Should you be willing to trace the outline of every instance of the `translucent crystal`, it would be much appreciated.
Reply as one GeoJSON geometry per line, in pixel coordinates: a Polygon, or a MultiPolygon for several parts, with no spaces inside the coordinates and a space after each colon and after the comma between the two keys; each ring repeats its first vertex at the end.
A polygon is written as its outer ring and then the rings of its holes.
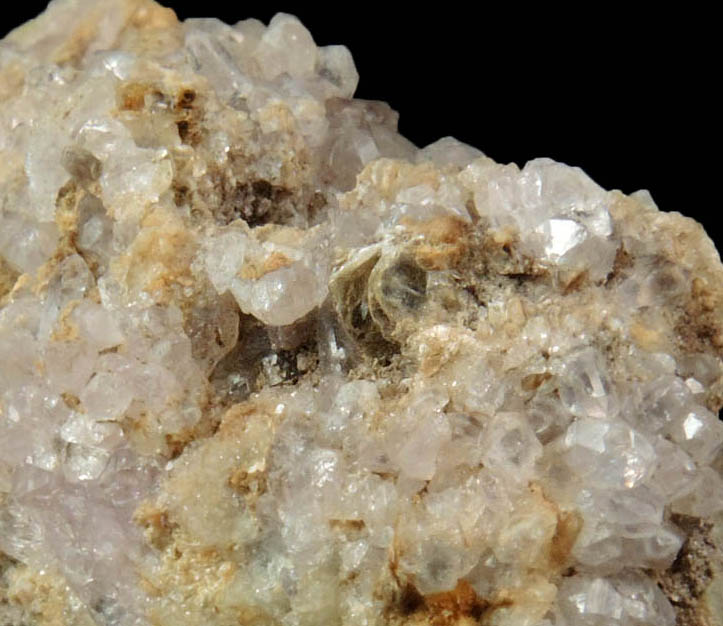
{"type": "Polygon", "coordinates": [[[710,463],[715,457],[723,445],[723,424],[714,414],[702,407],[697,407],[696,409],[687,413],[668,429],[674,439],[694,460],[703,465],[710,463]]]}
{"type": "Polygon", "coordinates": [[[278,13],[271,21],[254,53],[256,59],[265,77],[270,80],[285,73],[294,78],[300,78],[310,75],[314,70],[317,60],[317,49],[309,32],[294,16],[278,13]]]}
{"type": "Polygon", "coordinates": [[[523,416],[513,413],[499,413],[487,427],[485,446],[486,452],[483,456],[484,463],[510,481],[524,481],[530,478],[534,473],[534,464],[542,453],[542,447],[523,416]]]}
{"type": "Polygon", "coordinates": [[[615,398],[611,391],[611,387],[604,363],[598,352],[590,348],[568,355],[564,366],[565,376],[561,392],[561,398],[563,402],[571,412],[577,415],[599,418],[607,418],[616,409],[615,398]]]}
{"type": "Polygon", "coordinates": [[[626,574],[613,578],[588,578],[577,576],[566,579],[560,591],[563,602],[563,613],[574,624],[597,626],[611,624],[631,626],[638,625],[673,626],[675,622],[675,614],[670,604],[653,582],[644,577],[632,574],[626,574]]]}
{"type": "Polygon", "coordinates": [[[564,438],[565,447],[569,450],[565,453],[566,462],[579,474],[587,477],[591,484],[602,484],[610,487],[631,488],[646,480],[653,470],[656,457],[654,448],[645,436],[618,422],[608,422],[586,418],[578,418],[569,426],[564,438]]]}
{"type": "Polygon", "coordinates": [[[584,227],[573,220],[554,218],[546,221],[536,228],[536,232],[542,236],[544,248],[544,253],[548,259],[554,261],[558,260],[571,250],[585,241],[587,233],[584,227]]]}
{"type": "Polygon", "coordinates": [[[325,268],[313,265],[324,261],[324,238],[318,233],[309,235],[315,241],[311,250],[301,251],[294,244],[266,242],[262,245],[240,229],[231,228],[220,232],[208,242],[206,265],[209,277],[220,294],[228,290],[232,293],[242,310],[273,326],[287,326],[302,317],[323,301],[327,292],[327,285],[325,268]]]}

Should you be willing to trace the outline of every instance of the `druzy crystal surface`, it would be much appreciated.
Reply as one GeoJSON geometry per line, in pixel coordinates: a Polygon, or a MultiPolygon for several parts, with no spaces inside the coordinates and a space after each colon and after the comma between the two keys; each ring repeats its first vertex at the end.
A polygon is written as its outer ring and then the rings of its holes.
{"type": "Polygon", "coordinates": [[[349,51],[343,46],[318,47],[297,18],[280,13],[267,25],[252,19],[230,26],[209,18],[178,22],[173,12],[147,0],[54,0],[44,14],[0,41],[0,623],[16,626],[383,626],[709,626],[720,623],[723,426],[716,415],[723,401],[723,267],[710,239],[693,219],[658,210],[649,194],[604,191],[580,169],[540,158],[519,167],[495,163],[478,150],[447,137],[420,149],[396,132],[397,115],[384,103],[352,99],[358,77],[349,51]]]}

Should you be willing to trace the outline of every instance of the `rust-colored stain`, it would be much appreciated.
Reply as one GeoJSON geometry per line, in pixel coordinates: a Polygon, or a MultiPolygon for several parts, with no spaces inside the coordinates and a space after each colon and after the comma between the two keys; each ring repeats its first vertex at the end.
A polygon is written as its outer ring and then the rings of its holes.
{"type": "Polygon", "coordinates": [[[557,524],[555,532],[550,545],[550,560],[552,565],[558,568],[564,568],[567,564],[570,558],[571,552],[573,547],[582,527],[582,519],[580,515],[577,511],[559,511],[557,515],[557,524]]]}
{"type": "Polygon", "coordinates": [[[411,581],[402,584],[387,604],[386,611],[388,623],[409,626],[468,626],[484,623],[485,616],[489,615],[497,609],[510,604],[507,600],[494,603],[480,597],[466,580],[459,580],[455,588],[449,591],[423,595],[411,581]]]}

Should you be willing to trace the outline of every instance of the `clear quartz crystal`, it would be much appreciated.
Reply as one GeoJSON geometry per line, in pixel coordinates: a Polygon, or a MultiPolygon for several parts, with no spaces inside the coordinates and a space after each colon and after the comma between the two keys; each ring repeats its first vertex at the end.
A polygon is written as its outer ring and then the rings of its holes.
{"type": "Polygon", "coordinates": [[[561,589],[563,613],[574,624],[597,626],[617,624],[631,626],[642,623],[664,626],[673,626],[675,622],[675,614],[663,595],[653,582],[640,576],[627,573],[613,578],[590,578],[576,576],[566,580],[561,589]]]}
{"type": "Polygon", "coordinates": [[[723,423],[717,418],[723,387],[723,268],[713,244],[693,220],[658,210],[649,194],[605,191],[578,168],[544,159],[501,165],[451,136],[419,148],[397,133],[398,114],[384,103],[352,98],[360,77],[344,45],[319,46],[298,18],[280,12],[267,24],[251,18],[229,26],[215,19],[178,20],[151,0],[53,0],[46,13],[0,43],[0,623],[81,626],[361,625],[660,626],[708,621],[723,568],[715,541],[723,511],[723,423]]]}

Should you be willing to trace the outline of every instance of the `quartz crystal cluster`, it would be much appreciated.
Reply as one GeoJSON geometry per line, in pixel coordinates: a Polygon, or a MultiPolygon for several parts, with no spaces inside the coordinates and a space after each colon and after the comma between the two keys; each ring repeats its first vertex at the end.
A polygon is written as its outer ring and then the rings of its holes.
{"type": "Polygon", "coordinates": [[[0,41],[0,623],[16,626],[422,626],[720,626],[723,427],[716,414],[723,402],[723,268],[713,244],[698,224],[678,213],[660,212],[647,192],[604,191],[580,169],[540,158],[519,167],[494,163],[480,151],[448,137],[419,149],[396,132],[397,115],[384,103],[352,99],[359,76],[344,46],[318,47],[297,18],[278,13],[267,26],[252,18],[231,26],[210,18],[178,22],[173,12],[147,0],[53,0],[45,13],[0,41]]]}

